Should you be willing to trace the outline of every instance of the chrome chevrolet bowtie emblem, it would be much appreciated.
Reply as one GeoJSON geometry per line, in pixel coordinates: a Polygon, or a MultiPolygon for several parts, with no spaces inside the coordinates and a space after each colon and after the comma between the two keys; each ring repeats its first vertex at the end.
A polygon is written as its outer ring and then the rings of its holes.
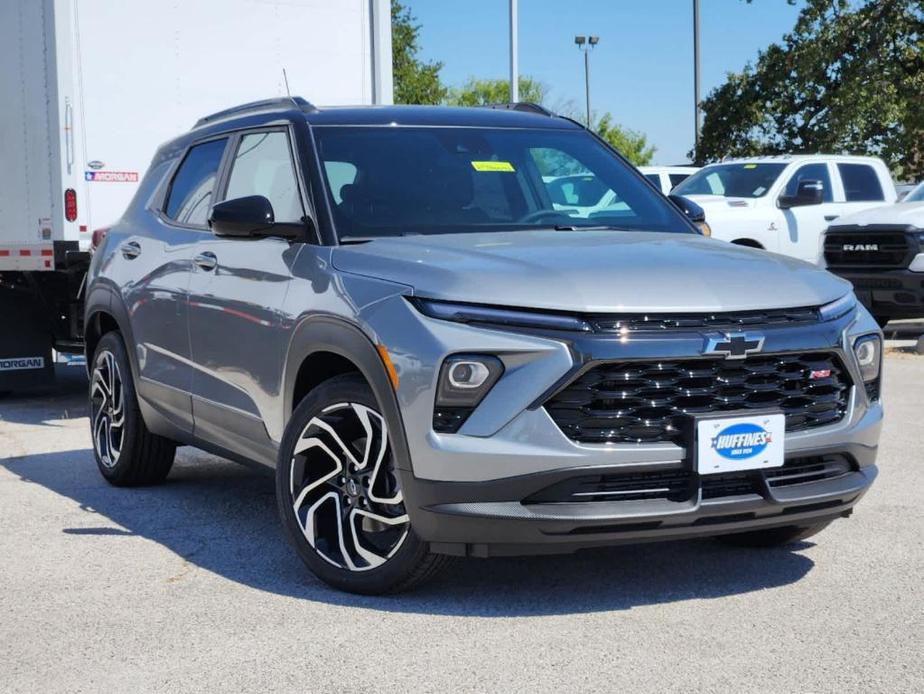
{"type": "Polygon", "coordinates": [[[724,333],[720,335],[708,337],[704,354],[723,354],[728,359],[743,359],[749,354],[761,351],[764,340],[764,336],[752,333],[724,333]]]}

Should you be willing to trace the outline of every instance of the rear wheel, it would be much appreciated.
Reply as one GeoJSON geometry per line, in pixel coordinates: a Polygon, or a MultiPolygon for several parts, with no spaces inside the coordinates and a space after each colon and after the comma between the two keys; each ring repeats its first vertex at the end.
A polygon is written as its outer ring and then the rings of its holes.
{"type": "Polygon", "coordinates": [[[105,479],[116,486],[133,486],[155,484],[163,481],[169,473],[175,457],[175,443],[148,431],[140,412],[133,383],[131,370],[126,351],[120,336],[117,332],[108,332],[100,341],[93,356],[90,385],[91,434],[98,468],[105,479]]]}
{"type": "Polygon", "coordinates": [[[404,503],[387,426],[372,391],[360,376],[349,374],[333,378],[316,387],[295,410],[282,440],[277,468],[277,498],[280,515],[292,544],[308,568],[325,582],[342,590],[366,594],[390,593],[410,589],[432,577],[449,559],[429,552],[428,545],[415,536],[404,503]]]}
{"type": "Polygon", "coordinates": [[[741,547],[772,547],[796,543],[811,537],[825,529],[832,521],[827,521],[806,526],[790,526],[717,536],[716,539],[724,544],[741,547]]]}

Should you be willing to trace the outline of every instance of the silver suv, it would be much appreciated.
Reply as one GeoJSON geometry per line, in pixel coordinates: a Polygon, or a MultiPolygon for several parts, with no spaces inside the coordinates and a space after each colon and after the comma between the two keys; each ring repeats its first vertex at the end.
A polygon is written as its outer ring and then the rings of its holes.
{"type": "Polygon", "coordinates": [[[344,590],[367,593],[404,590],[428,578],[451,557],[562,552],[608,544],[715,535],[733,544],[773,545],[805,538],[850,511],[873,481],[880,424],[881,332],[845,281],[800,261],[704,238],[696,205],[665,197],[602,141],[574,122],[530,109],[318,108],[295,98],[250,104],[207,117],[158,151],[132,204],[94,252],[86,305],[92,436],[100,472],[116,486],[156,483],[168,476],[177,445],[191,445],[226,457],[276,468],[278,508],[294,549],[317,576],[344,590]],[[608,195],[606,207],[577,204],[590,189],[608,195]]]}

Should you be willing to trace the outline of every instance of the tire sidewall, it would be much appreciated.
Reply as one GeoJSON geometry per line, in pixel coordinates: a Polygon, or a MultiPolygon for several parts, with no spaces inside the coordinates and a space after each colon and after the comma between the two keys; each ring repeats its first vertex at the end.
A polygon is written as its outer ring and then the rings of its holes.
{"type": "Polygon", "coordinates": [[[278,509],[289,540],[302,560],[315,575],[334,587],[358,593],[376,593],[389,592],[390,587],[400,584],[428,554],[427,545],[416,536],[411,527],[399,550],[381,566],[363,571],[356,572],[334,566],[320,556],[307,542],[292,507],[289,483],[292,453],[299,438],[310,419],[326,407],[339,402],[351,402],[363,405],[381,413],[381,408],[369,386],[358,376],[348,375],[333,378],[316,387],[296,408],[286,428],[279,450],[276,475],[276,493],[278,509]]]}

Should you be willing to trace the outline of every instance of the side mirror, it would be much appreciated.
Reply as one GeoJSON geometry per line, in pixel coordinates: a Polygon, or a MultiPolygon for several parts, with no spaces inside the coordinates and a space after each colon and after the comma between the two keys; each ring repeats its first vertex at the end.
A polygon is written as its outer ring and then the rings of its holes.
{"type": "Polygon", "coordinates": [[[821,180],[807,179],[799,181],[796,194],[791,196],[781,196],[778,200],[778,206],[782,209],[787,209],[795,207],[821,204],[823,201],[824,186],[821,180]]]}
{"type": "Polygon", "coordinates": [[[705,221],[705,213],[703,208],[688,198],[678,195],[670,194],[668,198],[680,211],[684,213],[690,221],[698,224],[705,221]]]}
{"type": "Polygon", "coordinates": [[[213,206],[208,219],[209,225],[215,235],[227,237],[242,237],[249,238],[272,235],[271,231],[275,220],[273,208],[269,200],[263,196],[255,195],[223,201],[213,206]]]}
{"type": "Polygon", "coordinates": [[[691,200],[683,196],[671,194],[667,196],[672,204],[680,210],[700,231],[705,236],[711,236],[711,230],[706,222],[705,212],[703,208],[691,200]]]}

